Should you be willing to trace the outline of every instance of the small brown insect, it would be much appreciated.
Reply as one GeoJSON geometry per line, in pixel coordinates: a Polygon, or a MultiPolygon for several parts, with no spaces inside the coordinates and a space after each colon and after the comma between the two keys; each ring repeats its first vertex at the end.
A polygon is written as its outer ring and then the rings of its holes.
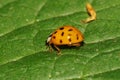
{"type": "Polygon", "coordinates": [[[90,22],[94,20],[96,20],[96,12],[90,3],[87,3],[86,5],[86,9],[90,17],[89,17],[85,20],[81,20],[85,23],[86,23],[90,22]]]}

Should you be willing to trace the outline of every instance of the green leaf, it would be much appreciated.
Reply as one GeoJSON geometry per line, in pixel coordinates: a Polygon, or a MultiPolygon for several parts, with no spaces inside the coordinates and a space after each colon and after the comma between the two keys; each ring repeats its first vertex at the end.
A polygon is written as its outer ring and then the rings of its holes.
{"type": "Polygon", "coordinates": [[[106,0],[103,1],[99,0],[88,0],[90,1],[84,0],[27,0],[1,0],[0,3],[0,80],[119,80],[120,78],[119,73],[120,75],[120,21],[119,17],[120,9],[120,0],[110,0],[112,1],[106,0]],[[56,55],[56,51],[50,52],[46,49],[45,42],[49,35],[57,28],[64,25],[70,25],[74,26],[80,30],[84,35],[85,41],[84,39],[85,45],[78,48],[65,48],[61,49],[62,56],[56,55]],[[97,13],[97,20],[91,22],[87,24],[82,23],[79,21],[86,19],[88,16],[85,7],[86,2],[90,2],[96,11],[97,13]]]}

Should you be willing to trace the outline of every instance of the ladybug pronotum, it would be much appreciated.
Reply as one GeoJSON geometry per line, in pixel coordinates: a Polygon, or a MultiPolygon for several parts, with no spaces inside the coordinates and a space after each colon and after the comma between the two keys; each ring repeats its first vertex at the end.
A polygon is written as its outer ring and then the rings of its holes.
{"type": "Polygon", "coordinates": [[[50,35],[46,41],[46,46],[48,46],[50,51],[52,51],[54,47],[58,52],[59,53],[60,53],[60,49],[59,46],[65,46],[63,45],[68,46],[76,46],[77,47],[82,45],[83,43],[84,38],[82,33],[76,28],[71,26],[65,26],[61,27],[56,30],[50,35]]]}

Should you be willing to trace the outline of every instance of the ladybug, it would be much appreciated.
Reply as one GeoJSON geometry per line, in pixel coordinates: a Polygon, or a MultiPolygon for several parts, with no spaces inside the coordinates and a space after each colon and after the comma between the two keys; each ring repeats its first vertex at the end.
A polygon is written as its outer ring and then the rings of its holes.
{"type": "Polygon", "coordinates": [[[54,50],[53,49],[53,48],[57,50],[58,53],[60,53],[60,49],[59,46],[76,46],[77,47],[83,45],[83,42],[84,38],[82,33],[76,28],[72,26],[65,26],[61,27],[56,30],[50,35],[46,41],[46,46],[48,46],[50,51],[54,50]]]}

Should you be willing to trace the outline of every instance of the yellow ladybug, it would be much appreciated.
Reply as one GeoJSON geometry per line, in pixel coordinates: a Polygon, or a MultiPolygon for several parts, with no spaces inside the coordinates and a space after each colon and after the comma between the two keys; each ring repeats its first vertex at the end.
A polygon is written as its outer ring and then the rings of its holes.
{"type": "Polygon", "coordinates": [[[54,47],[58,52],[58,55],[60,53],[60,49],[59,46],[77,46],[75,47],[80,46],[81,46],[83,42],[84,38],[82,33],[76,28],[71,26],[65,26],[61,27],[56,30],[50,35],[46,41],[46,46],[48,46],[50,51],[52,51],[54,47]]]}

